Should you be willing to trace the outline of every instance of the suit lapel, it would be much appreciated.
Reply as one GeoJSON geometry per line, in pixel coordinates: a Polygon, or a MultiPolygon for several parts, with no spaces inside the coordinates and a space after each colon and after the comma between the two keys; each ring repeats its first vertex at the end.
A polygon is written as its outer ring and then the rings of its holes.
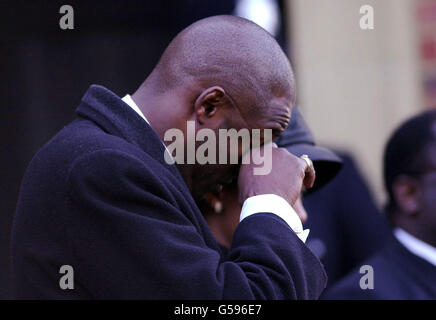
{"type": "Polygon", "coordinates": [[[180,173],[176,166],[168,164],[164,158],[165,148],[160,139],[148,123],[147,123],[118,96],[109,90],[99,85],[91,85],[83,97],[80,106],[75,110],[78,115],[93,121],[107,132],[120,137],[131,143],[136,145],[164,166],[177,177],[182,180],[180,173]]]}
{"type": "Polygon", "coordinates": [[[409,278],[411,285],[416,284],[429,295],[432,299],[436,299],[436,267],[419,257],[413,254],[408,250],[396,239],[392,239],[387,248],[388,256],[393,260],[397,267],[401,269],[404,273],[405,278],[409,278]]]}

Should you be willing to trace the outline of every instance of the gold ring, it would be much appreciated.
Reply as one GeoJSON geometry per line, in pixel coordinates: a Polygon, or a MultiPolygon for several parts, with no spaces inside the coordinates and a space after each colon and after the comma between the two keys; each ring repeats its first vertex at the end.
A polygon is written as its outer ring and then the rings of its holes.
{"type": "Polygon", "coordinates": [[[311,160],[307,154],[304,154],[299,157],[304,160],[307,164],[306,172],[311,168],[313,168],[314,169],[312,160],[311,160]]]}

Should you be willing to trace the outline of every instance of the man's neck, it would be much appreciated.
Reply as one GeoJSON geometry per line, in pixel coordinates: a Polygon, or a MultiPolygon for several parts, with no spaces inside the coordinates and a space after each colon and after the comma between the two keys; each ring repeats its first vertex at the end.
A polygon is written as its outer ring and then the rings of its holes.
{"type": "Polygon", "coordinates": [[[166,118],[165,111],[167,108],[163,107],[161,102],[153,96],[149,95],[145,95],[137,92],[135,92],[131,97],[148,121],[163,143],[166,144],[164,140],[165,132],[172,126],[167,122],[163,120],[166,118]]]}
{"type": "MultiPolygon", "coordinates": [[[[179,129],[183,132],[187,129],[179,124],[184,123],[183,118],[186,115],[180,116],[177,114],[178,106],[172,103],[171,99],[164,96],[158,96],[154,95],[152,90],[145,87],[141,87],[131,96],[135,103],[147,119],[149,123],[160,139],[167,147],[172,141],[165,141],[164,139],[166,131],[170,129],[179,129]]],[[[192,166],[177,164],[177,166],[188,188],[192,193],[192,166]]]]}

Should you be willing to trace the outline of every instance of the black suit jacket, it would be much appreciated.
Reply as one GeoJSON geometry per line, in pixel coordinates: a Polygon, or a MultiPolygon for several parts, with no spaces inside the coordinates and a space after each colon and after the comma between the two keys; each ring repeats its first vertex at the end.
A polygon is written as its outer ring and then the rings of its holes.
{"type": "Polygon", "coordinates": [[[77,118],[63,129],[36,154],[29,166],[23,179],[13,226],[12,243],[12,261],[13,287],[16,298],[90,298],[199,299],[316,299],[325,287],[326,277],[320,262],[282,219],[270,213],[261,213],[244,219],[236,230],[231,250],[226,258],[221,252],[176,166],[164,162],[164,146],[151,127],[115,94],[100,86],[91,86],[77,110],[77,118]],[[74,290],[62,290],[59,285],[61,265],[71,265],[74,270],[74,290]]]}
{"type": "Polygon", "coordinates": [[[364,274],[359,273],[360,266],[326,292],[323,298],[330,299],[374,299],[391,300],[436,299],[436,267],[408,251],[402,244],[392,237],[385,247],[371,258],[362,263],[362,265],[369,265],[373,267],[374,281],[374,289],[361,290],[359,283],[361,278],[364,274]]]}
{"type": "Polygon", "coordinates": [[[306,243],[323,263],[328,277],[327,288],[334,284],[381,249],[387,242],[391,231],[382,213],[378,210],[366,184],[351,156],[337,151],[343,161],[342,169],[334,179],[319,190],[304,197],[302,202],[308,213],[308,219],[304,226],[310,230],[310,236],[306,243]]]}

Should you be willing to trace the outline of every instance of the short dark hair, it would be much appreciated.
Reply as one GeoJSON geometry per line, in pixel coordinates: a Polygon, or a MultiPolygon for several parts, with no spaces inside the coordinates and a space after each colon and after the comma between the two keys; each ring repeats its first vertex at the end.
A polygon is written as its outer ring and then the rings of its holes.
{"type": "Polygon", "coordinates": [[[433,110],[421,113],[409,119],[400,125],[393,133],[387,143],[385,150],[383,163],[384,177],[384,182],[388,195],[388,202],[386,208],[386,213],[390,218],[396,210],[397,206],[392,188],[394,182],[398,176],[403,175],[417,176],[422,173],[422,163],[427,160],[426,153],[429,144],[436,141],[435,136],[431,128],[436,121],[436,110],[433,110]]]}

